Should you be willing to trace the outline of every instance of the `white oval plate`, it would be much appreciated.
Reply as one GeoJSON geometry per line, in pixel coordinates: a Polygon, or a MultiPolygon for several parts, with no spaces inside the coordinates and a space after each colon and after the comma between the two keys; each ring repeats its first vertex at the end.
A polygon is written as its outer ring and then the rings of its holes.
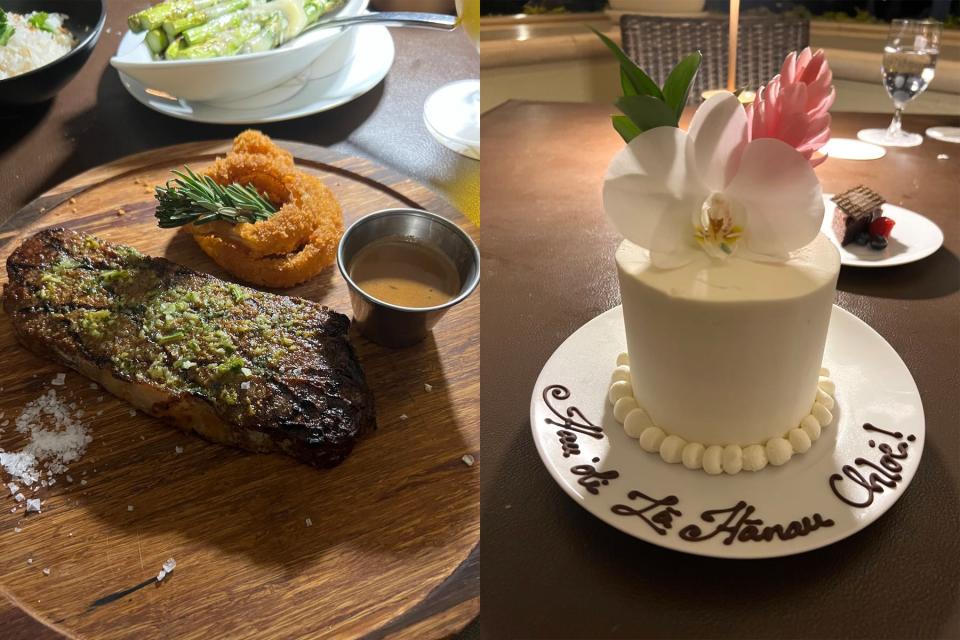
{"type": "Polygon", "coordinates": [[[165,96],[160,92],[149,90],[135,79],[120,72],[121,82],[134,98],[152,110],[180,119],[197,122],[224,124],[258,124],[295,119],[329,110],[351,101],[364,94],[378,84],[388,73],[394,60],[395,50],[392,38],[386,27],[375,25],[352,27],[355,36],[341,38],[308,70],[309,76],[295,78],[280,86],[258,95],[231,103],[216,103],[190,102],[165,96]],[[344,56],[343,64],[329,65],[330,59],[344,56]]]}
{"type": "Polygon", "coordinates": [[[783,466],[729,476],[713,476],[662,461],[658,455],[644,452],[614,419],[606,394],[617,355],[626,350],[621,306],[597,316],[574,333],[551,356],[537,380],[531,400],[531,427],[537,450],[549,473],[567,494],[596,517],[630,535],[662,547],[698,555],[728,558],[763,558],[797,554],[834,543],[870,525],[894,504],[914,477],[923,450],[925,429],[923,408],[915,382],[903,361],[883,338],[858,318],[834,306],[823,360],[837,386],[835,418],[812,448],[783,466]],[[870,491],[854,481],[858,474],[878,489],[870,491]],[[891,459],[878,449],[888,446],[902,459],[891,459]],[[886,430],[890,434],[864,430],[866,422],[886,430]],[[886,456],[888,468],[900,466],[899,472],[878,470],[886,456]],[[766,533],[772,540],[751,540],[766,533]]]}
{"type": "Polygon", "coordinates": [[[845,247],[841,246],[832,228],[833,216],[836,205],[830,199],[834,194],[825,194],[823,196],[825,212],[821,230],[839,250],[842,265],[861,267],[884,267],[900,265],[918,261],[929,256],[938,250],[943,244],[944,236],[940,228],[932,221],[920,214],[905,208],[887,203],[882,206],[883,215],[892,218],[896,223],[888,240],[888,246],[881,251],[851,243],[845,247]]]}

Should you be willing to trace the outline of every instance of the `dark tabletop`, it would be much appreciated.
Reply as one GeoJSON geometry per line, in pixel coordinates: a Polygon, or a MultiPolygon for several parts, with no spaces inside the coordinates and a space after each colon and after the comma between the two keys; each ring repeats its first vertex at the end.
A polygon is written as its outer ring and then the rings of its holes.
{"type": "MultiPolygon", "coordinates": [[[[48,189],[81,172],[130,154],[184,142],[231,138],[247,126],[189,123],[158,114],[139,104],[126,92],[108,61],[117,48],[129,13],[148,4],[145,0],[108,0],[108,15],[104,31],[88,63],[52,103],[18,112],[0,112],[0,211],[17,210],[48,189]]],[[[479,163],[460,156],[436,143],[424,126],[422,115],[423,103],[430,93],[449,81],[479,77],[479,55],[463,32],[448,33],[410,29],[392,29],[397,55],[389,75],[368,93],[354,101],[329,112],[287,122],[254,126],[273,137],[330,147],[343,153],[368,158],[436,189],[475,222],[479,219],[479,163]]],[[[4,640],[59,637],[22,612],[0,588],[0,637],[4,640]]],[[[464,639],[477,637],[476,624],[465,630],[464,639]]]]}
{"type": "MultiPolygon", "coordinates": [[[[926,446],[915,480],[891,510],[868,528],[834,545],[794,557],[748,561],[708,559],[666,550],[629,537],[596,519],[563,493],[540,462],[529,429],[530,396],[538,373],[552,352],[581,325],[620,302],[613,255],[620,238],[606,221],[601,205],[601,180],[608,161],[623,144],[610,125],[610,106],[513,102],[483,116],[483,242],[482,375],[483,465],[481,496],[483,553],[481,635],[496,640],[515,638],[729,637],[750,638],[960,638],[960,507],[960,260],[960,146],[929,140],[913,149],[891,149],[882,160],[856,162],[831,159],[817,169],[825,191],[840,191],[862,182],[877,189],[891,202],[919,212],[936,222],[946,234],[945,246],[927,260],[886,270],[842,268],[836,302],[875,328],[903,358],[918,384],[926,417],[926,446]]],[[[890,115],[835,114],[833,136],[854,137],[859,128],[887,126],[890,115]]],[[[921,132],[930,125],[960,125],[957,117],[904,117],[904,129],[921,132]]]]}

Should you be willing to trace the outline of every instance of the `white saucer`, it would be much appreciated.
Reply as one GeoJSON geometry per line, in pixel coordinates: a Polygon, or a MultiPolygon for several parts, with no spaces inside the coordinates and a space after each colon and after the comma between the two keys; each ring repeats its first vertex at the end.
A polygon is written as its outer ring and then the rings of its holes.
{"type": "Polygon", "coordinates": [[[886,155],[886,149],[882,146],[847,138],[831,138],[819,151],[825,154],[830,158],[844,160],[868,160],[879,159],[886,155]]]}
{"type": "Polygon", "coordinates": [[[598,518],[632,536],[663,547],[692,554],[728,558],[766,558],[801,553],[837,542],[868,526],[890,508],[903,493],[916,473],[924,445],[925,423],[920,396],[909,370],[891,346],[865,323],[838,307],[833,308],[824,362],[837,386],[834,419],[811,449],[782,466],[728,476],[713,476],[662,461],[657,455],[648,453],[615,422],[606,394],[618,354],[626,350],[621,306],[592,319],[566,340],[549,359],[536,382],[531,401],[531,427],[538,452],[550,474],[567,494],[598,518]],[[907,452],[904,459],[887,458],[887,468],[901,467],[898,472],[876,470],[885,455],[877,449],[886,445],[907,452]],[[773,531],[771,541],[742,540],[775,525],[782,525],[783,540],[773,531]],[[872,492],[852,481],[858,473],[881,489],[872,492]],[[902,437],[863,430],[866,422],[902,437]],[[725,531],[709,535],[729,521],[734,534],[725,531]],[[875,474],[890,486],[883,486],[870,475],[875,474]],[[742,522],[743,517],[763,522],[742,522]]]}
{"type": "Polygon", "coordinates": [[[919,213],[887,203],[882,206],[883,215],[892,218],[895,222],[887,247],[882,250],[872,249],[869,245],[863,246],[852,243],[844,247],[840,245],[832,228],[834,211],[836,206],[830,199],[834,194],[825,194],[823,196],[825,207],[825,213],[821,230],[839,250],[842,264],[846,266],[867,267],[885,267],[905,264],[921,260],[936,252],[943,245],[944,235],[940,228],[933,222],[919,213]]]}
{"type": "Polygon", "coordinates": [[[301,76],[267,92],[232,103],[189,103],[146,88],[134,79],[120,72],[121,81],[132,96],[147,107],[166,115],[190,121],[223,124],[255,124],[289,120],[330,110],[357,98],[371,89],[385,77],[392,65],[395,52],[393,40],[386,27],[375,25],[354,27],[354,38],[343,37],[311,67],[307,79],[301,76]]]}
{"type": "Polygon", "coordinates": [[[932,139],[953,143],[960,143],[960,127],[938,126],[925,129],[925,134],[932,139]]]}

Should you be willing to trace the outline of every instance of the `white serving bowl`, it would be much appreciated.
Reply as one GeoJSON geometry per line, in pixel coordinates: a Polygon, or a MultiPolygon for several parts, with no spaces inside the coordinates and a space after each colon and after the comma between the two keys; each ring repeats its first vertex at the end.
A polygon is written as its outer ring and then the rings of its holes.
{"type": "MultiPolygon", "coordinates": [[[[225,102],[254,96],[286,82],[308,69],[324,52],[345,33],[345,28],[331,28],[309,32],[272,51],[201,60],[154,60],[145,41],[145,33],[135,34],[128,31],[121,40],[117,53],[110,61],[113,67],[137,80],[151,90],[160,91],[186,101],[225,102]]],[[[355,16],[365,11],[369,0],[348,0],[345,6],[330,16],[355,16]]]]}

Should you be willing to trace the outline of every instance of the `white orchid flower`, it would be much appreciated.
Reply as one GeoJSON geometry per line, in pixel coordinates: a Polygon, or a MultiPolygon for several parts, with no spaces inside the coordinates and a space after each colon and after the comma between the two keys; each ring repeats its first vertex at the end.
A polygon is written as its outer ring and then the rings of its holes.
{"type": "Polygon", "coordinates": [[[772,137],[748,141],[747,115],[734,94],[724,93],[710,98],[695,111],[688,133],[674,127],[657,127],[641,134],[615,155],[607,170],[603,190],[604,209],[617,230],[628,240],[649,250],[655,267],[673,268],[690,262],[701,250],[720,260],[733,256],[754,260],[786,260],[790,252],[809,244],[819,232],[824,213],[820,183],[805,157],[791,146],[772,137]]]}

